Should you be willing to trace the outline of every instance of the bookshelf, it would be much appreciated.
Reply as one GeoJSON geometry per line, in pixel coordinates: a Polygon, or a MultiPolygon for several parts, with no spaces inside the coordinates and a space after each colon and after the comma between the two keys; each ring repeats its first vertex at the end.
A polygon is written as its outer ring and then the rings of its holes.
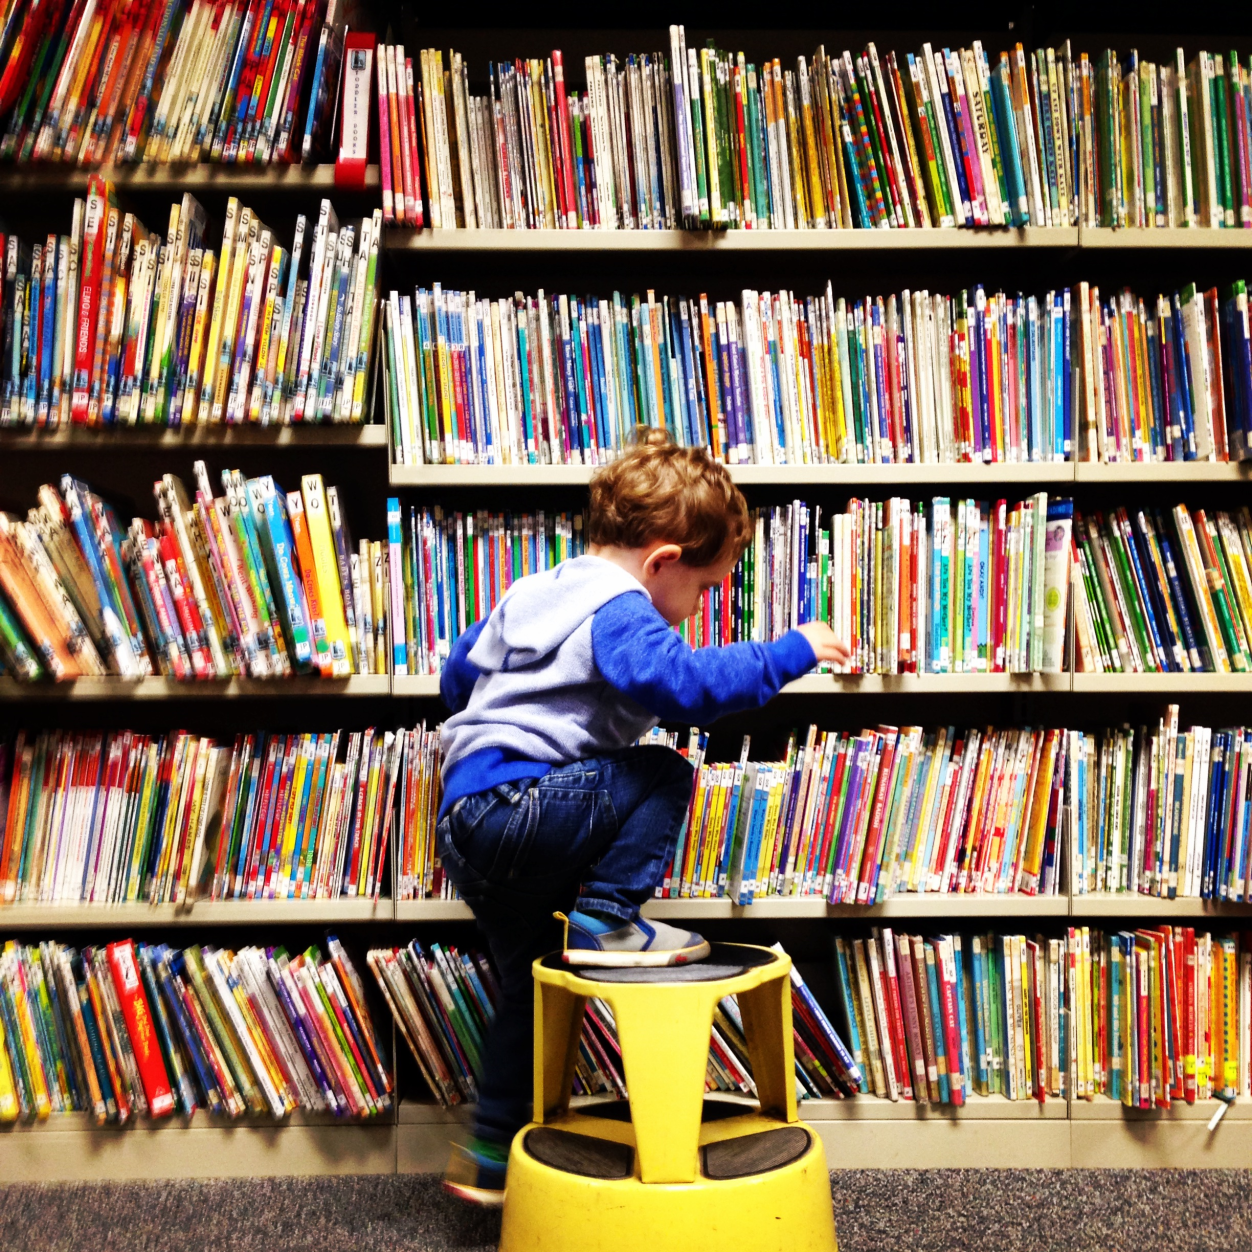
{"type": "MultiPolygon", "coordinates": [[[[1234,273],[1252,244],[1252,231],[1095,229],[1070,227],[947,231],[385,231],[386,288],[440,277],[440,267],[492,275],[501,291],[511,283],[510,265],[532,275],[548,260],[563,273],[629,273],[640,287],[689,263],[730,289],[743,273],[766,282],[774,264],[792,275],[817,266],[822,278],[841,266],[881,284],[874,266],[925,276],[928,265],[945,275],[1064,272],[1066,282],[1087,262],[1125,282],[1157,254],[1177,268],[1184,252],[1207,264],[1229,252],[1234,273]]],[[[1252,1107],[1236,1105],[1213,1136],[1204,1127],[1217,1103],[1146,1112],[1127,1110],[1109,1100],[1035,1103],[973,1096],[960,1111],[873,1099],[806,1102],[801,1111],[822,1137],[832,1167],[1243,1167],[1252,1151],[1252,1107]]],[[[444,1167],[448,1137],[463,1125],[467,1112],[402,1097],[391,1117],[361,1126],[298,1112],[280,1125],[252,1118],[225,1125],[201,1113],[185,1121],[99,1130],[79,1113],[0,1130],[0,1179],[27,1180],[436,1171],[444,1167]]],[[[349,449],[362,456],[348,489],[382,498],[389,489],[440,499],[439,493],[507,491],[530,502],[582,492],[592,471],[584,466],[394,465],[384,423],[359,428],[327,426],[0,433],[0,456],[8,462],[54,453],[107,491],[115,454],[158,472],[169,453],[243,450],[270,457],[276,475],[298,461],[334,473],[336,456],[349,449]]],[[[821,943],[838,930],[882,923],[992,923],[1055,934],[1071,920],[1244,922],[1252,905],[1063,892],[1055,897],[921,895],[895,898],[866,909],[812,898],[770,899],[743,908],[718,899],[650,901],[647,916],[719,927],[721,935],[759,941],[776,928],[801,928],[821,943]]],[[[197,711],[228,701],[216,719],[242,730],[270,724],[278,704],[294,699],[299,718],[323,728],[355,713],[357,699],[392,703],[399,720],[404,701],[437,702],[438,678],[422,676],[193,683],[105,679],[30,686],[0,678],[0,706],[11,719],[29,710],[68,726],[98,723],[110,703],[121,725],[134,707],[186,701],[197,711]]],[[[219,943],[246,929],[332,926],[363,939],[403,942],[417,928],[471,925],[472,913],[460,901],[210,901],[181,906],[0,906],[0,935],[121,934],[130,929],[189,935],[202,926],[219,943]]],[[[1081,463],[734,466],[731,475],[747,492],[839,488],[906,493],[933,484],[988,492],[1031,485],[1101,500],[1121,486],[1159,491],[1239,488],[1252,479],[1252,466],[1203,463],[1105,465],[1081,463]]],[[[793,720],[796,698],[819,703],[845,694],[891,698],[892,720],[931,696],[1092,698],[1111,722],[1129,702],[1184,700],[1186,715],[1201,717],[1215,698],[1252,694],[1252,675],[1064,675],[811,676],[791,684],[763,717],[780,726],[793,720]]],[[[120,190],[156,205],[186,189],[207,198],[235,194],[312,209],[323,195],[338,199],[331,166],[250,169],[199,165],[107,169],[120,190]]],[[[0,167],[0,190],[64,217],[66,203],[86,185],[83,169],[0,167]]],[[[365,193],[376,204],[380,168],[366,170],[365,193]]],[[[446,47],[463,41],[432,30],[421,38],[446,47]]]]}

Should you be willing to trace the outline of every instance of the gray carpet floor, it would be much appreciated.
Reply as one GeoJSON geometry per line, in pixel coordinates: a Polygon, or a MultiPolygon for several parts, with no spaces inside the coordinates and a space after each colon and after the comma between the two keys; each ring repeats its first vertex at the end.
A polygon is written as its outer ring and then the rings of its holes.
{"type": "MultiPolygon", "coordinates": [[[[18,1252],[489,1252],[496,1247],[499,1215],[468,1209],[443,1195],[435,1177],[357,1176],[279,1179],[0,1187],[0,1250],[18,1252]]],[[[841,1252],[1154,1252],[1243,1252],[1252,1247],[1252,1171],[840,1171],[832,1174],[832,1193],[841,1252]]]]}

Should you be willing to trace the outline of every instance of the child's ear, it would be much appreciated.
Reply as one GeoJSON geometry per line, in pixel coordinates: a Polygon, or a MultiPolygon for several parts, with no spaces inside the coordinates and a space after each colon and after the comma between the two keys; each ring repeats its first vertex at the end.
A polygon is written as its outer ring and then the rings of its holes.
{"type": "Polygon", "coordinates": [[[644,571],[651,576],[658,575],[665,566],[681,560],[682,556],[682,549],[678,544],[668,543],[659,546],[650,551],[645,558],[643,564],[644,571]]]}

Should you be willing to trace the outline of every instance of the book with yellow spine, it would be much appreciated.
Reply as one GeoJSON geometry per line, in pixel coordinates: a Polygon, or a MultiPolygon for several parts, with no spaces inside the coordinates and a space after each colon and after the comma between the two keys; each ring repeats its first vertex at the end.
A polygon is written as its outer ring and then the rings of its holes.
{"type": "Polygon", "coordinates": [[[201,419],[208,420],[200,406],[200,392],[210,318],[213,295],[216,259],[212,251],[206,248],[201,259],[195,310],[192,327],[187,370],[180,421],[184,425],[201,419]]]}
{"type": "Polygon", "coordinates": [[[230,273],[239,220],[243,211],[236,197],[231,197],[227,202],[221,250],[216,264],[217,281],[205,344],[198,402],[198,420],[205,423],[210,419],[222,325],[225,317],[226,291],[228,277],[230,273]]]}
{"type": "Polygon", "coordinates": [[[213,375],[210,420],[216,423],[223,419],[231,372],[243,290],[248,269],[250,252],[259,234],[259,224],[250,209],[244,208],[240,214],[237,236],[233,249],[229,273],[224,266],[219,274],[219,285],[225,285],[226,295],[216,357],[205,362],[205,384],[207,389],[211,369],[213,375]]]}
{"type": "Polygon", "coordinates": [[[16,1121],[19,1111],[19,1105],[13,1071],[8,1058],[9,1045],[6,1036],[4,1016],[0,1014],[0,1123],[16,1121]]]}
{"type": "Polygon", "coordinates": [[[319,474],[302,476],[301,491],[318,587],[321,594],[323,616],[325,620],[327,645],[330,651],[333,677],[344,677],[353,674],[352,650],[343,606],[335,547],[332,535],[323,481],[319,474]]]}

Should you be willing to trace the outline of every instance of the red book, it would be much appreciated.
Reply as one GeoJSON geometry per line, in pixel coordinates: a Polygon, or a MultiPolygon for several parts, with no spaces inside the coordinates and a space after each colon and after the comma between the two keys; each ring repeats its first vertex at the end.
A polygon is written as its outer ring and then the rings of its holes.
{"type": "Polygon", "coordinates": [[[950,1100],[953,1105],[962,1106],[965,1102],[963,1055],[958,1024],[956,998],[955,965],[951,940],[945,938],[936,941],[937,970],[940,995],[940,1009],[943,1016],[944,1049],[947,1054],[950,1100]]]}
{"type": "Polygon", "coordinates": [[[893,780],[893,770],[898,733],[895,727],[879,726],[879,732],[883,738],[882,754],[878,769],[869,832],[861,859],[855,903],[868,903],[870,898],[871,883],[876,885],[878,873],[877,857],[879,844],[882,838],[887,806],[893,780]]]}
{"type": "Polygon", "coordinates": [[[918,1103],[929,1103],[929,1089],[927,1081],[927,1070],[917,998],[917,992],[911,947],[908,936],[900,936],[896,941],[898,948],[898,967],[896,979],[901,998],[911,1070],[913,1097],[918,1103]]]}
{"type": "Polygon", "coordinates": [[[411,223],[415,195],[412,144],[413,137],[408,124],[408,109],[404,107],[407,88],[405,76],[407,59],[400,59],[397,48],[393,46],[387,49],[386,75],[390,94],[388,106],[393,126],[392,147],[393,182],[399,189],[396,206],[396,218],[403,223],[411,223]]]}
{"type": "Polygon", "coordinates": [[[1027,948],[1030,967],[1032,1001],[1034,1009],[1035,1025],[1032,1036],[1035,1053],[1035,1097],[1040,1104],[1045,1103],[1047,1092],[1048,1059],[1045,1049],[1043,1030],[1045,1015],[1042,984],[1043,980],[1040,946],[1037,942],[1027,940],[1027,948]]]}
{"type": "Polygon", "coordinates": [[[215,676],[210,654],[205,641],[203,627],[194,598],[187,586],[186,572],[176,542],[168,524],[161,523],[158,544],[167,582],[183,634],[195,678],[206,679],[215,676]]]}
{"type": "Polygon", "coordinates": [[[1183,962],[1183,1021],[1184,1037],[1182,1045],[1184,1099],[1189,1104],[1195,1104],[1197,1093],[1197,1041],[1196,1037],[1197,1017],[1195,932],[1193,927],[1182,928],[1183,962]]]}
{"type": "Polygon", "coordinates": [[[131,1045],[152,1118],[168,1116],[174,1111],[174,1101],[151,1013],[137,968],[133,940],[109,944],[106,950],[120,1006],[127,1025],[131,1045]]]}
{"type": "Polygon", "coordinates": [[[561,171],[566,222],[568,228],[577,228],[577,201],[573,172],[573,154],[566,96],[562,52],[554,49],[551,56],[559,131],[559,136],[553,136],[554,140],[559,140],[561,171]]]}
{"type": "Polygon", "coordinates": [[[71,421],[82,425],[87,422],[89,394],[94,361],[107,211],[107,189],[104,179],[97,174],[88,177],[82,248],[79,269],[80,276],[71,409],[71,421]]]}
{"type": "Polygon", "coordinates": [[[379,46],[376,67],[379,128],[378,132],[383,221],[389,225],[396,221],[393,203],[391,161],[391,134],[390,95],[386,70],[387,46],[379,46]]]}
{"type": "Polygon", "coordinates": [[[358,30],[349,30],[345,37],[342,67],[342,93],[339,110],[339,141],[334,177],[336,187],[363,188],[368,155],[371,92],[374,84],[373,64],[376,42],[375,34],[358,30]]]}
{"type": "Polygon", "coordinates": [[[274,775],[285,740],[281,735],[270,741],[266,750],[265,762],[261,773],[258,796],[252,819],[252,837],[245,864],[242,889],[248,899],[255,898],[259,874],[261,850],[273,795],[274,775]]]}
{"type": "Polygon", "coordinates": [[[897,973],[895,940],[890,928],[884,928],[881,933],[884,972],[886,984],[886,1001],[891,1023],[892,1046],[898,1080],[904,1100],[914,1098],[906,1039],[905,1020],[901,1005],[900,981],[897,973]]]}

